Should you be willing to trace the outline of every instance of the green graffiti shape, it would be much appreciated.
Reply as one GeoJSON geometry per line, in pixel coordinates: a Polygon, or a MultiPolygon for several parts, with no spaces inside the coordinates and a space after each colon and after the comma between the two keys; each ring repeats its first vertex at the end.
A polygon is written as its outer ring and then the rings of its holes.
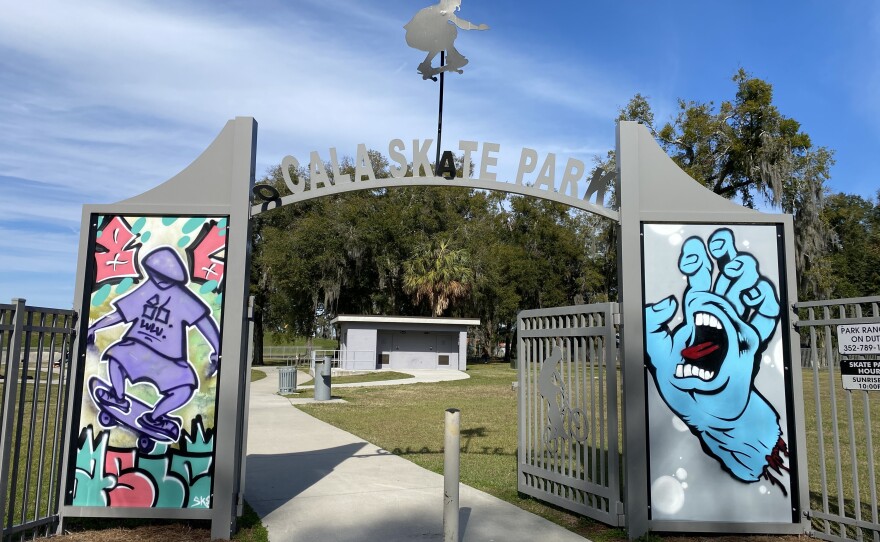
{"type": "Polygon", "coordinates": [[[158,446],[151,454],[147,455],[138,454],[138,465],[139,469],[149,474],[156,484],[156,492],[157,498],[155,506],[162,508],[183,508],[186,504],[187,484],[184,478],[171,471],[167,447],[163,445],[162,447],[158,446]]]}
{"type": "Polygon", "coordinates": [[[170,449],[165,445],[158,445],[151,454],[145,455],[138,453],[138,468],[149,474],[156,484],[157,498],[156,507],[171,508],[210,508],[213,473],[213,432],[204,428],[200,415],[193,420],[190,432],[184,431],[181,443],[182,450],[170,449]]]}
{"type": "Polygon", "coordinates": [[[116,292],[118,296],[125,292],[131,287],[133,283],[133,279],[131,277],[127,277],[121,281],[116,287],[116,292]]]}
{"type": "Polygon", "coordinates": [[[131,228],[131,232],[134,234],[140,233],[140,232],[146,224],[146,217],[141,217],[135,221],[131,228]]]}
{"type": "Polygon", "coordinates": [[[189,234],[199,228],[203,225],[205,221],[205,217],[195,217],[189,219],[182,228],[182,232],[185,234],[189,234]]]}
{"type": "Polygon", "coordinates": [[[93,296],[91,302],[92,306],[99,306],[104,303],[111,291],[112,287],[110,284],[104,284],[93,296]]]}
{"type": "Polygon", "coordinates": [[[107,445],[109,437],[109,431],[100,432],[98,438],[94,440],[92,427],[88,426],[80,435],[80,446],[77,453],[76,460],[74,498],[72,504],[76,506],[101,506],[106,507],[108,503],[108,491],[116,486],[116,477],[111,475],[105,475],[105,461],[107,445]]]}

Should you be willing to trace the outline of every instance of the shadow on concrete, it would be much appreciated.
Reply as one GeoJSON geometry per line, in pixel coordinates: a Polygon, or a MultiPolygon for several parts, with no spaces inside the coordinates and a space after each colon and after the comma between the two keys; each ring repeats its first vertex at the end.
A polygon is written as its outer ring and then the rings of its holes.
{"type": "MultiPolygon", "coordinates": [[[[284,539],[293,542],[332,540],[336,542],[398,542],[414,540],[423,541],[443,541],[442,509],[425,509],[423,514],[413,515],[400,514],[395,516],[361,517],[357,525],[336,523],[332,525],[324,524],[307,525],[284,539]]],[[[464,506],[459,513],[459,542],[484,541],[531,542],[537,539],[535,533],[523,533],[519,538],[517,534],[506,533],[503,528],[468,531],[468,524],[472,509],[464,506]]]]}
{"type": "Polygon", "coordinates": [[[347,459],[352,458],[373,456],[378,454],[358,454],[368,443],[360,442],[319,450],[268,455],[252,454],[247,457],[245,493],[248,501],[261,517],[265,516],[318,482],[330,473],[341,463],[347,459]]]}

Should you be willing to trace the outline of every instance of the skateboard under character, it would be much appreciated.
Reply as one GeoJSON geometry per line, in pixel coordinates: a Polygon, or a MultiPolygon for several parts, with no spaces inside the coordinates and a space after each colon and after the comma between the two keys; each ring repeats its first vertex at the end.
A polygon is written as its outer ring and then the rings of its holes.
{"type": "Polygon", "coordinates": [[[125,397],[129,400],[130,406],[127,412],[98,398],[96,393],[100,388],[114,394],[112,387],[105,381],[95,376],[89,380],[89,393],[98,410],[98,421],[103,427],[111,428],[119,425],[134,431],[137,436],[137,448],[143,453],[148,453],[152,451],[157,443],[164,443],[168,444],[176,442],[179,435],[179,427],[175,427],[174,438],[147,427],[142,426],[137,420],[144,413],[152,411],[153,407],[126,392],[125,397]]]}
{"type": "Polygon", "coordinates": [[[437,68],[431,66],[425,67],[420,65],[418,71],[422,76],[424,80],[430,79],[437,82],[437,77],[440,73],[445,72],[451,72],[453,71],[462,74],[464,70],[447,65],[437,68]]]}

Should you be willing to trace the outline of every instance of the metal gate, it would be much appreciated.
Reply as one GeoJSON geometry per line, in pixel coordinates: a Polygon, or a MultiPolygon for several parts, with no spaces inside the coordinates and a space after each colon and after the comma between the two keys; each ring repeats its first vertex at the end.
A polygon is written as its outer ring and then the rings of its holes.
{"type": "Polygon", "coordinates": [[[0,364],[2,395],[0,410],[0,508],[2,512],[2,532],[4,540],[29,538],[52,534],[57,523],[61,482],[59,478],[64,455],[62,449],[66,424],[66,408],[70,377],[71,348],[76,318],[75,311],[26,307],[24,300],[14,300],[12,305],[0,304],[0,364]]]}
{"type": "Polygon", "coordinates": [[[518,339],[517,358],[519,370],[519,409],[518,490],[528,495],[614,526],[622,526],[624,519],[621,497],[618,419],[617,354],[616,329],[620,312],[616,302],[526,311],[519,313],[517,332],[518,339]]]}
{"type": "MultiPolygon", "coordinates": [[[[869,327],[880,329],[880,297],[871,297],[800,303],[796,304],[800,320],[796,323],[801,337],[802,351],[809,354],[802,361],[805,367],[803,372],[807,438],[807,452],[810,486],[810,516],[814,536],[828,541],[879,541],[877,470],[880,466],[873,445],[874,433],[880,433],[880,392],[843,389],[838,350],[838,325],[874,324],[869,327]]],[[[848,361],[880,361],[880,354],[844,355],[848,361]]]]}

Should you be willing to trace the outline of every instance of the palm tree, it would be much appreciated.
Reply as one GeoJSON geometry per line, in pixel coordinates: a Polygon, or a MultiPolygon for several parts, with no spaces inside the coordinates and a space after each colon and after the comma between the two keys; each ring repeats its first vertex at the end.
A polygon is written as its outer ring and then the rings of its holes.
{"type": "Polygon", "coordinates": [[[469,258],[467,252],[463,249],[454,250],[450,248],[448,239],[437,244],[432,243],[424,248],[419,254],[404,262],[403,287],[407,293],[413,295],[416,303],[427,300],[431,308],[432,316],[440,317],[452,301],[465,297],[470,291],[474,271],[469,266],[469,258]]]}

